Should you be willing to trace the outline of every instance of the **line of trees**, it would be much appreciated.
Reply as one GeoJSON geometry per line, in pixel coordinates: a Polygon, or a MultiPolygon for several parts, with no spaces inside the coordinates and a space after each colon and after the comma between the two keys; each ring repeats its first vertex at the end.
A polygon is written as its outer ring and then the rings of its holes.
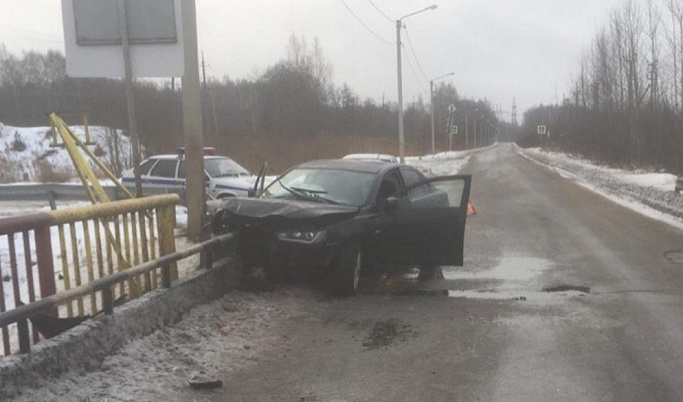
{"type": "Polygon", "coordinates": [[[608,23],[598,32],[581,62],[579,72],[573,81],[573,92],[559,105],[541,106],[526,112],[522,129],[525,134],[523,142],[529,145],[542,142],[613,164],[655,167],[683,174],[683,2],[679,0],[643,1],[626,0],[610,12],[608,23]],[[535,134],[537,125],[546,125],[550,132],[549,138],[535,134]]]}
{"type": "MultiPolygon", "coordinates": [[[[300,160],[288,160],[279,165],[276,159],[300,143],[318,138],[343,137],[350,151],[395,153],[397,147],[398,117],[395,103],[360,98],[346,83],[336,87],[332,82],[333,68],[324,56],[321,45],[317,39],[310,42],[292,35],[286,46],[286,57],[251,79],[211,78],[204,79],[202,95],[205,143],[231,155],[242,152],[244,147],[259,148],[274,147],[271,159],[280,168],[300,160]],[[368,149],[352,148],[357,138],[369,138],[377,141],[357,143],[368,149]]],[[[54,50],[46,53],[27,52],[20,56],[10,54],[0,43],[0,121],[7,125],[42,126],[47,124],[46,112],[55,111],[90,111],[90,123],[125,130],[127,119],[123,84],[117,79],[73,79],[66,76],[64,56],[54,50]]],[[[171,152],[175,146],[183,146],[180,88],[170,79],[162,81],[136,81],[137,110],[141,142],[148,153],[171,152]]],[[[436,85],[434,96],[437,150],[446,150],[449,145],[445,126],[448,104],[457,105],[456,121],[464,133],[464,112],[477,110],[493,124],[497,119],[487,102],[461,99],[452,84],[436,85]]],[[[431,151],[431,121],[429,105],[419,98],[405,105],[406,146],[409,153],[422,154],[431,151]]],[[[299,155],[299,159],[310,157],[336,157],[341,150],[331,148],[326,155],[299,155]]],[[[465,139],[460,135],[454,138],[453,149],[464,149],[465,139]]],[[[473,122],[469,121],[471,131],[473,122]]]]}

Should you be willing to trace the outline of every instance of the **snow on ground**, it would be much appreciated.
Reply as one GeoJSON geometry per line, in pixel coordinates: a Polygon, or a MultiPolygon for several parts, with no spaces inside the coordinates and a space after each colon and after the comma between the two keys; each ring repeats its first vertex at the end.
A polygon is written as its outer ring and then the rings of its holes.
{"type": "Polygon", "coordinates": [[[474,151],[450,151],[431,155],[427,155],[419,157],[406,157],[406,163],[415,167],[424,173],[427,177],[434,176],[450,175],[458,173],[464,164],[465,165],[474,151]]]}
{"type": "MultiPolygon", "coordinates": [[[[105,360],[100,370],[87,373],[68,372],[57,379],[48,379],[33,390],[29,390],[15,401],[147,401],[166,400],[170,402],[178,400],[178,391],[188,389],[187,380],[194,372],[203,372],[209,377],[256,365],[261,352],[282,346],[282,340],[276,337],[274,329],[281,320],[305,315],[311,299],[315,300],[308,289],[292,287],[280,288],[273,293],[253,294],[233,291],[217,301],[198,307],[187,313],[181,321],[122,347],[121,351],[105,360]]],[[[677,216],[683,216],[683,197],[673,194],[672,177],[664,173],[631,172],[595,166],[589,162],[563,154],[547,152],[540,149],[518,149],[520,155],[555,169],[558,173],[640,212],[650,214],[659,214],[660,218],[683,225],[681,219],[655,211],[655,207],[676,212],[677,216]]],[[[476,151],[466,151],[407,158],[407,162],[430,175],[456,174],[476,151]]],[[[196,401],[202,400],[198,394],[196,401]]]]}
{"type": "Polygon", "coordinates": [[[70,372],[57,379],[48,378],[13,400],[17,402],[54,401],[76,402],[83,401],[131,402],[154,401],[184,401],[178,392],[188,388],[188,380],[196,375],[212,379],[220,379],[222,374],[240,369],[246,369],[257,364],[259,354],[282,346],[284,341],[274,335],[273,327],[281,320],[301,315],[304,308],[301,304],[302,300],[310,300],[309,290],[289,287],[288,290],[271,293],[255,294],[238,291],[229,293],[220,299],[193,309],[178,323],[161,329],[143,338],[135,340],[122,347],[121,352],[106,358],[99,371],[85,372],[70,372]]]}

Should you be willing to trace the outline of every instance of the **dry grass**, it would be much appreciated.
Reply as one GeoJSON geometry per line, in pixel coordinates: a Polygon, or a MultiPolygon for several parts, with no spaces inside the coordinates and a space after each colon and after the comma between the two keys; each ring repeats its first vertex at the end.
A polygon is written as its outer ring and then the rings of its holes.
{"type": "Polygon", "coordinates": [[[51,164],[46,160],[38,160],[37,163],[36,181],[43,183],[48,183],[52,182],[57,183],[66,182],[75,176],[73,169],[63,169],[57,168],[51,164]]]}
{"type": "MultiPolygon", "coordinates": [[[[216,148],[218,154],[230,156],[251,171],[258,172],[265,161],[269,163],[269,174],[278,173],[296,164],[310,160],[330,158],[338,158],[350,153],[384,153],[398,155],[397,139],[372,138],[349,134],[337,134],[327,133],[312,137],[288,138],[281,137],[275,138],[255,135],[247,133],[226,134],[228,135],[204,134],[203,142],[205,146],[212,146],[216,148]]],[[[173,153],[176,146],[182,146],[183,140],[180,135],[170,137],[162,149],[154,150],[154,153],[173,153]]],[[[418,154],[427,151],[416,145],[409,142],[405,145],[407,154],[418,154]]]]}

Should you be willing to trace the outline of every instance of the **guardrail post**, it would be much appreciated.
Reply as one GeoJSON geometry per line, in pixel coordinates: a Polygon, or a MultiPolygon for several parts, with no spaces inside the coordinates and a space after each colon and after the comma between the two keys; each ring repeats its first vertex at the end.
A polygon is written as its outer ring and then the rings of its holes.
{"type": "Polygon", "coordinates": [[[171,287],[171,271],[170,266],[168,264],[161,266],[161,284],[162,288],[166,288],[166,289],[171,287]]]}
{"type": "Polygon", "coordinates": [[[30,342],[29,327],[26,319],[22,319],[17,321],[18,329],[19,341],[20,353],[25,354],[30,353],[30,342]]]}
{"type": "Polygon", "coordinates": [[[47,196],[50,207],[51,210],[55,210],[57,209],[56,202],[57,195],[55,191],[51,189],[47,191],[47,196]]]}
{"type": "Polygon", "coordinates": [[[208,270],[212,268],[213,267],[214,257],[214,252],[213,247],[215,246],[209,246],[211,247],[207,247],[201,254],[204,256],[205,262],[205,268],[208,270]]]}
{"type": "MultiPolygon", "coordinates": [[[[56,294],[56,288],[51,241],[50,226],[43,226],[35,229],[36,256],[38,267],[40,294],[40,298],[44,298],[56,294]]],[[[57,317],[57,308],[46,311],[46,313],[57,317]]]]}

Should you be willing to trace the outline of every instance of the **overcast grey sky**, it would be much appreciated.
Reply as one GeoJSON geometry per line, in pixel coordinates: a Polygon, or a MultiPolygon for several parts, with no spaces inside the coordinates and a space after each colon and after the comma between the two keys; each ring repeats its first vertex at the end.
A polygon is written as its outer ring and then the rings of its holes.
{"type": "MultiPolygon", "coordinates": [[[[406,103],[420,96],[429,101],[429,79],[454,71],[456,75],[443,80],[452,82],[464,98],[487,98],[492,105],[510,112],[513,96],[517,102],[519,122],[526,109],[542,103],[553,103],[567,93],[572,77],[578,69],[581,54],[590,44],[598,29],[606,22],[609,11],[621,0],[240,0],[197,0],[199,44],[208,65],[207,74],[214,77],[251,78],[283,58],[288,38],[292,33],[311,42],[317,35],[327,59],[334,67],[334,81],[338,86],[345,82],[363,98],[397,100],[396,45],[395,22],[391,21],[436,3],[439,8],[404,19],[408,34],[402,33],[404,99],[406,103]]],[[[19,54],[25,50],[64,49],[61,4],[59,0],[0,0],[0,39],[10,52],[19,54]]]]}

